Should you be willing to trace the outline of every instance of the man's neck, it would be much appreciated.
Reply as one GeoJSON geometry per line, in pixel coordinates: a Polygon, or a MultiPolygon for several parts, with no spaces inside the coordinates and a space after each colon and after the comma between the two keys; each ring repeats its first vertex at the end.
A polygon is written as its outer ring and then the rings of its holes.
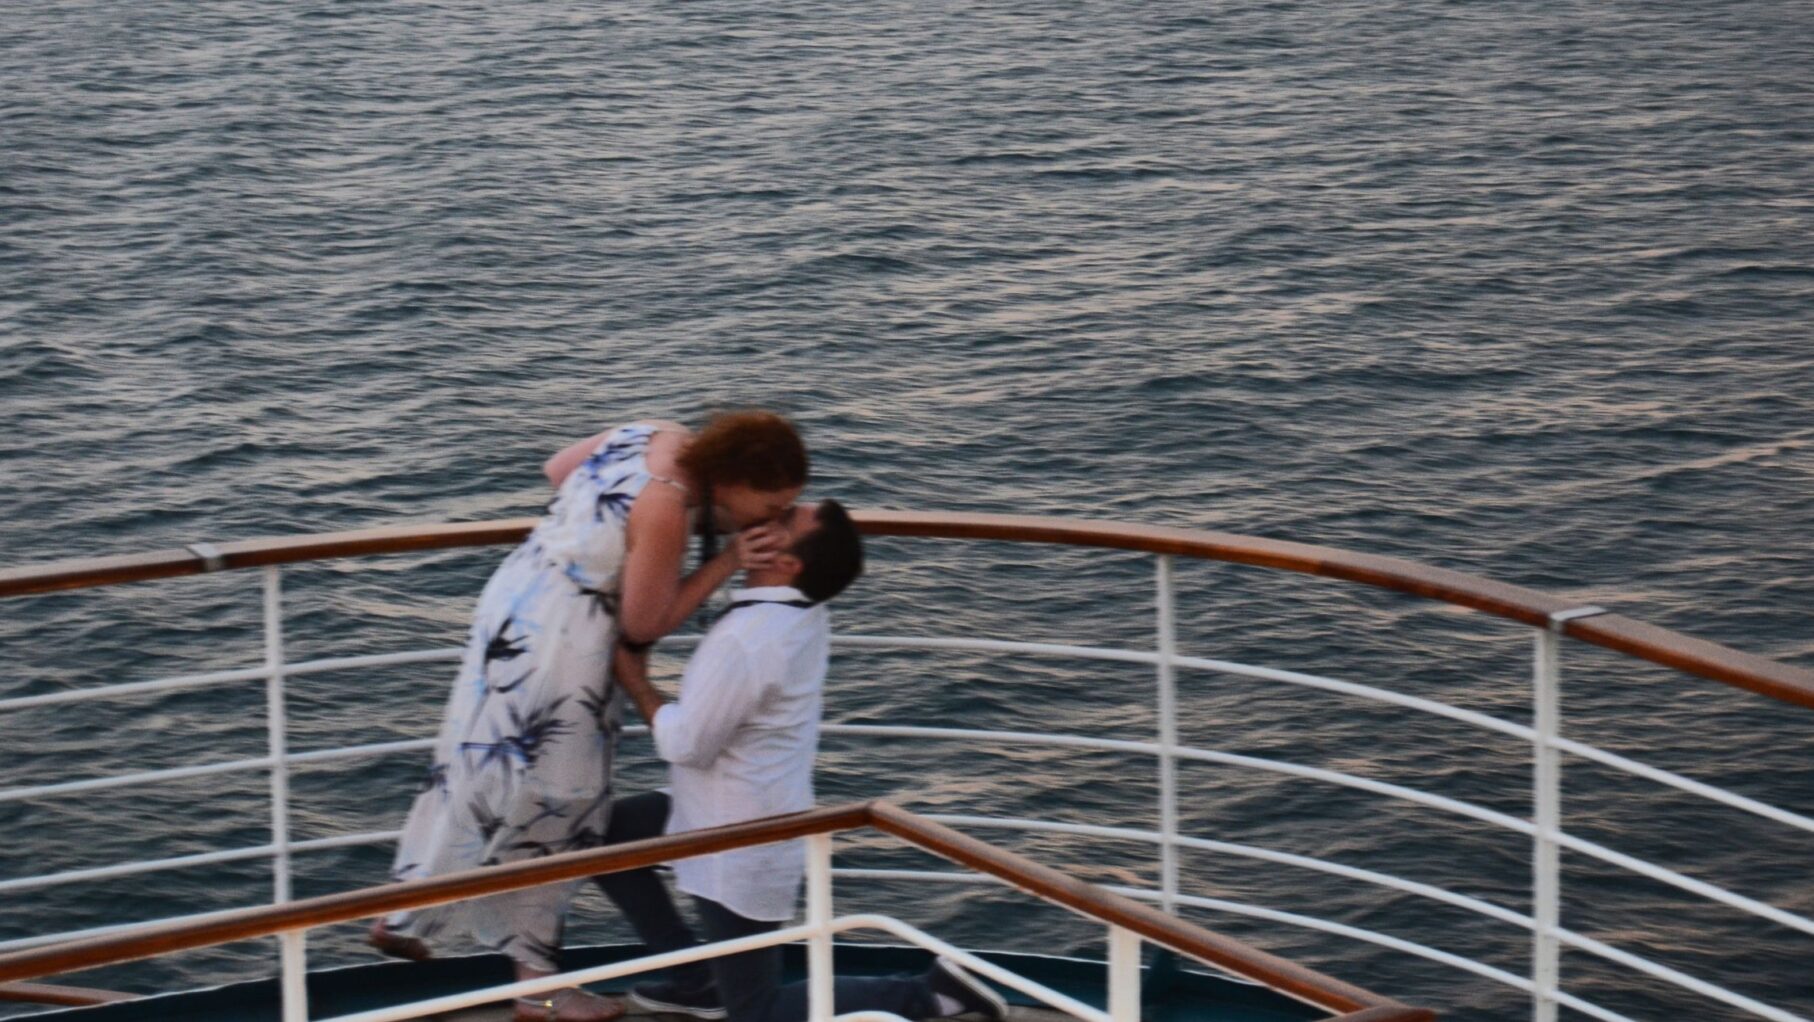
{"type": "Polygon", "coordinates": [[[798,572],[783,571],[778,569],[765,569],[746,572],[742,588],[760,588],[781,586],[793,587],[798,577],[798,572]]]}

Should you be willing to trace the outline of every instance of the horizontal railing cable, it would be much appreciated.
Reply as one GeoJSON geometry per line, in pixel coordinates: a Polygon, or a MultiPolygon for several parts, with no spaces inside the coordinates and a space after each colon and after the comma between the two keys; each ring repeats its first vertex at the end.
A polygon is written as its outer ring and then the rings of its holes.
{"type": "Polygon", "coordinates": [[[120,923],[0,941],[0,954],[48,946],[56,944],[122,933],[141,927],[186,924],[227,917],[268,903],[260,901],[259,905],[237,907],[143,921],[120,923]]]}
{"type": "MultiPolygon", "coordinates": [[[[262,845],[153,860],[148,860],[0,881],[0,894],[64,885],[79,882],[107,879],[231,862],[270,857],[278,851],[275,844],[262,845]]],[[[401,831],[391,830],[350,834],[304,841],[293,841],[286,846],[290,852],[316,851],[385,843],[396,839],[401,831]]]]}
{"type": "MultiPolygon", "coordinates": [[[[0,789],[0,803],[133,786],[219,774],[269,769],[273,762],[269,756],[188,767],[172,768],[28,787],[0,789]]],[[[286,755],[282,761],[289,765],[304,765],[427,750],[433,747],[433,739],[411,739],[400,741],[313,751],[286,755]]]]}
{"type": "Polygon", "coordinates": [[[1807,1018],[1764,1003],[1633,954],[1565,929],[1559,929],[1556,936],[1565,944],[1620,964],[1653,977],[1776,1022],[1810,1022],[1807,1018]]]}
{"type": "Polygon", "coordinates": [[[1556,738],[1551,743],[1558,749],[1632,775],[1650,780],[1809,832],[1814,832],[1814,819],[1734,793],[1718,787],[1658,768],[1568,738],[1556,738]]]}
{"type": "Polygon", "coordinates": [[[145,681],[87,688],[0,700],[0,712],[64,704],[218,686],[265,679],[269,673],[264,667],[234,669],[145,681]]]}
{"type": "Polygon", "coordinates": [[[1555,838],[1561,846],[1678,888],[1814,936],[1814,921],[1746,896],[1740,895],[1708,882],[1702,881],[1566,833],[1559,833],[1555,838]]]}
{"type": "Polygon", "coordinates": [[[1580,997],[1559,989],[1554,995],[1557,1003],[1606,1022],[1637,1022],[1637,1020],[1591,1003],[1580,997]]]}
{"type": "Polygon", "coordinates": [[[325,749],[291,754],[285,757],[285,763],[292,765],[306,765],[354,759],[372,758],[408,752],[420,752],[432,750],[435,744],[434,739],[411,739],[332,749],[325,749]]]}
{"type": "Polygon", "coordinates": [[[50,798],[70,794],[171,781],[228,773],[267,769],[273,761],[268,757],[257,758],[164,769],[36,786],[0,789],[0,803],[15,801],[50,798]]]}
{"type": "MultiPolygon", "coordinates": [[[[1249,756],[1185,747],[1172,750],[1177,758],[1243,767],[1308,778],[1385,795],[1498,825],[1509,830],[1528,835],[1535,831],[1528,821],[1466,802],[1402,786],[1321,768],[1249,756]]],[[[824,733],[889,737],[937,738],[955,740],[981,739],[1012,744],[1046,745],[1155,756],[1161,751],[1155,743],[1026,732],[990,731],[913,726],[865,725],[833,725],[823,728],[824,733]]]]}
{"type": "MultiPolygon", "coordinates": [[[[1172,839],[1180,847],[1272,862],[1357,880],[1435,900],[1527,929],[1534,925],[1530,917],[1499,905],[1431,885],[1379,872],[1300,855],[1252,846],[1180,835],[1172,839]]],[[[1155,831],[1020,819],[941,814],[928,814],[927,818],[954,826],[1087,836],[1154,844],[1164,841],[1164,835],[1155,831]]]]}
{"type": "MultiPolygon", "coordinates": [[[[256,668],[243,668],[140,682],[104,686],[0,700],[0,711],[23,709],[102,699],[108,699],[264,680],[269,677],[269,668],[261,666],[256,668]]],[[[364,668],[459,660],[463,652],[459,647],[332,658],[283,665],[283,672],[287,677],[364,668]]]]}
{"type": "MultiPolygon", "coordinates": [[[[1289,924],[1375,944],[1461,969],[1521,990],[1530,990],[1530,980],[1481,962],[1412,941],[1334,921],[1220,899],[1191,895],[1179,895],[1177,901],[1181,905],[1225,912],[1289,924]]],[[[1159,892],[1117,886],[1109,888],[1117,893],[1147,901],[1158,901],[1159,892]]]]}
{"type": "MultiPolygon", "coordinates": [[[[1304,673],[1192,656],[1174,656],[1170,661],[1177,667],[1243,676],[1342,693],[1446,717],[1529,741],[1534,734],[1529,727],[1436,701],[1361,684],[1304,673]]],[[[1000,640],[942,639],[915,636],[845,635],[832,637],[833,647],[1027,653],[1060,656],[1077,659],[1158,664],[1159,654],[1102,647],[1000,640]]]]}

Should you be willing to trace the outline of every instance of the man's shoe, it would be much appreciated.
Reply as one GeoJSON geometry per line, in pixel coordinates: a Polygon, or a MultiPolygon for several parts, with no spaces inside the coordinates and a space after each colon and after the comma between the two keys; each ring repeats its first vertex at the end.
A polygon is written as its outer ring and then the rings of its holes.
{"type": "Polygon", "coordinates": [[[1006,1001],[988,984],[967,972],[951,959],[941,956],[927,975],[932,993],[950,998],[963,1007],[960,1014],[977,1014],[993,1020],[1006,1019],[1008,1008],[1006,1001]]]}
{"type": "Polygon", "coordinates": [[[643,1009],[650,1012],[688,1015],[705,1020],[720,1020],[726,1018],[728,1013],[715,987],[709,985],[702,988],[688,988],[671,981],[651,981],[633,985],[629,992],[629,999],[643,1009]]]}

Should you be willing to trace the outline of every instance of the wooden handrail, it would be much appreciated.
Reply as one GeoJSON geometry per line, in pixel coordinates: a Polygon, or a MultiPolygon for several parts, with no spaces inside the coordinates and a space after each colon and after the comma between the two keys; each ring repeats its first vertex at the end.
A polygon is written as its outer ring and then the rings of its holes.
{"type": "Polygon", "coordinates": [[[1322,1022],[1433,1022],[1438,1017],[1432,1010],[1396,1005],[1380,1006],[1329,1018],[1322,1022]]]}
{"type": "MultiPolygon", "coordinates": [[[[1350,581],[1463,606],[1529,625],[1543,627],[1554,613],[1574,607],[1578,602],[1485,578],[1399,559],[1286,541],[1212,531],[1071,519],[984,514],[869,510],[853,514],[868,535],[1036,542],[1130,550],[1268,567],[1350,581]]],[[[1613,614],[1567,620],[1562,629],[1566,635],[1628,655],[1814,709],[1814,672],[1613,614]]],[[[231,569],[372,554],[479,546],[521,541],[537,519],[519,518],[484,522],[392,527],[336,533],[216,543],[223,568],[231,569]]],[[[202,573],[209,570],[202,557],[188,550],[166,550],[141,554],[60,561],[0,570],[0,598],[202,573]]]]}
{"type": "Polygon", "coordinates": [[[250,909],[197,920],[164,923],[0,955],[0,984],[52,975],[514,890],[804,836],[873,827],[948,859],[994,875],[1026,891],[1333,1012],[1360,1012],[1345,1022],[1419,1022],[1433,1016],[1155,910],[883,802],[849,804],[759,820],[250,909]]]}
{"type": "Polygon", "coordinates": [[[138,995],[122,992],[90,988],[31,983],[0,983],[0,1002],[27,1003],[79,1007],[138,999],[138,995]]]}
{"type": "MultiPolygon", "coordinates": [[[[262,538],[214,544],[222,559],[217,571],[354,556],[491,545],[519,542],[537,522],[533,517],[479,522],[384,527],[334,533],[262,538]]],[[[208,573],[210,569],[204,558],[189,549],[169,549],[138,554],[64,560],[0,570],[0,598],[208,573]]]]}

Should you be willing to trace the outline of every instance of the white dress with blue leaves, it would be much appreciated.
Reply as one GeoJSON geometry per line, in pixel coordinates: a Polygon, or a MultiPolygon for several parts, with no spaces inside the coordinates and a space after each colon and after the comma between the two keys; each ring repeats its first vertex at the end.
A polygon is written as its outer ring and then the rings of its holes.
{"type": "MultiPolygon", "coordinates": [[[[597,846],[601,843],[611,802],[610,778],[623,697],[608,675],[615,640],[627,518],[634,499],[652,479],[644,460],[655,427],[634,423],[608,433],[588,460],[565,479],[545,518],[489,579],[480,600],[429,774],[402,830],[393,878],[406,880],[597,846]]],[[[462,935],[539,970],[555,970],[565,910],[576,885],[569,882],[393,915],[386,924],[395,933],[433,941],[462,935]]]]}

